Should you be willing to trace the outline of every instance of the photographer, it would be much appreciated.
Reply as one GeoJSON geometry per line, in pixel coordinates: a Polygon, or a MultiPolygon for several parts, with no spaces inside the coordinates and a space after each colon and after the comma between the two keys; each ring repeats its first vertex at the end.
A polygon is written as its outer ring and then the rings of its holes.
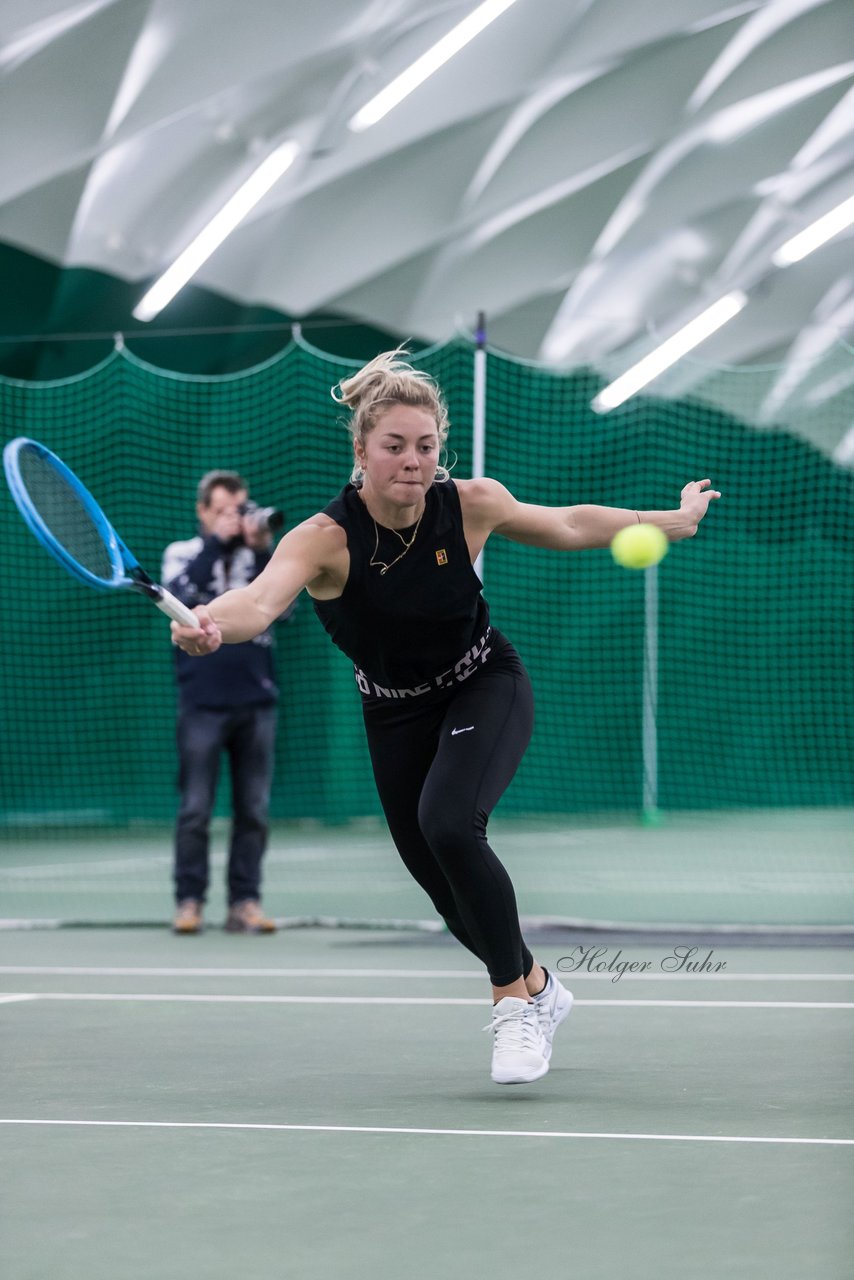
{"type": "MultiPolygon", "coordinates": [[[[273,639],[270,628],[246,643],[222,648],[211,663],[196,663],[176,648],[176,667],[179,701],[177,730],[180,806],[176,827],[174,877],[177,908],[172,929],[181,935],[201,932],[209,877],[209,825],[215,798],[222,751],[228,754],[231,774],[232,823],[227,870],[228,912],[224,927],[230,932],[269,933],[276,929],[260,905],[261,864],[267,841],[269,800],[275,748],[277,690],[272,653],[273,639]]],[[[206,604],[227,589],[248,586],[268,564],[273,550],[273,533],[285,522],[281,513],[249,502],[247,484],[237,472],[220,470],[208,472],[198,484],[196,509],[200,533],[195,538],[170,544],[163,555],[162,583],[189,607],[206,604]]]]}

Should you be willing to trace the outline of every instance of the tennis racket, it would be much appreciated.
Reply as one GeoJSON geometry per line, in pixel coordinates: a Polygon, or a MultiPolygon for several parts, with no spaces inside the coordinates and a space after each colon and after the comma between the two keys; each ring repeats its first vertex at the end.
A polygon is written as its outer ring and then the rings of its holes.
{"type": "Polygon", "coordinates": [[[86,585],[100,590],[129,589],[141,593],[172,619],[182,625],[199,628],[198,618],[192,611],[148,576],[121,540],[96,501],[73,472],[51,451],[31,438],[19,437],[8,443],[3,450],[4,471],[14,500],[26,524],[40,543],[68,573],[86,585]]]}

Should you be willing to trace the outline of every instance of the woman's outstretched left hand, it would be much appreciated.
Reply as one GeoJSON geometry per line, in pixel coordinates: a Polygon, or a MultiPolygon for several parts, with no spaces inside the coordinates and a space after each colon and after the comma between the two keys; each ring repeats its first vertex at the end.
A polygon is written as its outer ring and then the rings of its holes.
{"type": "Polygon", "coordinates": [[[706,515],[710,502],[721,497],[720,491],[709,488],[711,480],[707,478],[702,480],[690,482],[682,488],[680,502],[680,509],[690,527],[687,536],[693,536],[700,522],[706,515]]]}

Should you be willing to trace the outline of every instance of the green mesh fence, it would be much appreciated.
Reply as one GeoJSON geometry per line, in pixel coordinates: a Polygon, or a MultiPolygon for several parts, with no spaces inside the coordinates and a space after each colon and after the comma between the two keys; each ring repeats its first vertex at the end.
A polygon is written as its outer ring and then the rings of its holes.
{"type": "MultiPolygon", "coordinates": [[[[709,475],[723,494],[695,539],[673,546],[657,573],[660,605],[657,724],[657,806],[666,811],[852,804],[852,476],[802,437],[780,429],[755,430],[735,414],[736,401],[757,398],[747,382],[728,379],[728,413],[700,397],[679,401],[640,397],[608,416],[594,415],[589,404],[602,382],[592,374],[561,375],[496,354],[488,355],[486,470],[524,500],[556,505],[585,502],[653,509],[675,506],[683,482],[709,475]]],[[[172,650],[164,617],[136,597],[89,592],[67,577],[35,543],[7,496],[0,496],[0,647],[4,732],[0,741],[0,833],[7,861],[34,839],[68,844],[75,833],[169,827],[176,811],[172,650]]],[[[289,527],[324,506],[350,475],[350,445],[328,390],[355,365],[300,343],[245,373],[211,378],[170,375],[121,350],[81,377],[38,385],[0,378],[4,439],[30,434],[60,454],[92,490],[145,568],[156,575],[165,544],[194,534],[194,493],[199,476],[215,466],[240,470],[259,502],[283,507],[289,527]]],[[[496,538],[487,547],[484,575],[494,623],[513,639],[532,673],[537,701],[537,727],[531,749],[498,812],[505,817],[639,813],[643,804],[642,703],[645,575],[619,569],[605,550],[569,556],[521,547],[496,538]]],[[[378,816],[351,666],[325,637],[305,596],[292,620],[276,628],[282,716],[271,814],[278,820],[339,824],[378,816]]],[[[459,342],[417,354],[416,363],[438,378],[450,403],[457,477],[471,474],[472,348],[459,342]]],[[[228,813],[224,779],[217,812],[228,813]]]]}

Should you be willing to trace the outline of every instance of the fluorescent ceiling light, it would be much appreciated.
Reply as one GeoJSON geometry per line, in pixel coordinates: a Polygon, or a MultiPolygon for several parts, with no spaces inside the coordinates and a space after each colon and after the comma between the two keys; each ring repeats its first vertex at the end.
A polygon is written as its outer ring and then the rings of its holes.
{"type": "Polygon", "coordinates": [[[622,404],[735,316],[748,302],[747,294],[739,289],[722,297],[648,355],[602,390],[592,401],[592,408],[598,412],[605,412],[622,404]]]}
{"type": "MultiPolygon", "coordinates": [[[[64,7],[65,11],[61,15],[48,17],[23,28],[22,35],[7,40],[0,50],[0,68],[7,72],[13,71],[25,61],[42,51],[50,42],[60,38],[86,22],[99,11],[107,7],[111,0],[91,0],[91,2],[70,6],[54,6],[58,8],[64,7]]],[[[11,20],[5,25],[12,26],[11,20]]]]}
{"type": "Polygon", "coordinates": [[[854,196],[852,196],[783,244],[771,258],[775,266],[785,267],[804,258],[839,233],[854,223],[854,196]]]}
{"type": "Polygon", "coordinates": [[[517,0],[485,0],[465,19],[456,26],[355,114],[349,122],[349,128],[355,132],[364,131],[379,121],[513,4],[517,0]]]}
{"type": "Polygon", "coordinates": [[[141,322],[151,320],[164,308],[293,163],[300,149],[298,142],[288,141],[275,149],[254,171],[222,208],[140,300],[132,315],[141,322]]]}

